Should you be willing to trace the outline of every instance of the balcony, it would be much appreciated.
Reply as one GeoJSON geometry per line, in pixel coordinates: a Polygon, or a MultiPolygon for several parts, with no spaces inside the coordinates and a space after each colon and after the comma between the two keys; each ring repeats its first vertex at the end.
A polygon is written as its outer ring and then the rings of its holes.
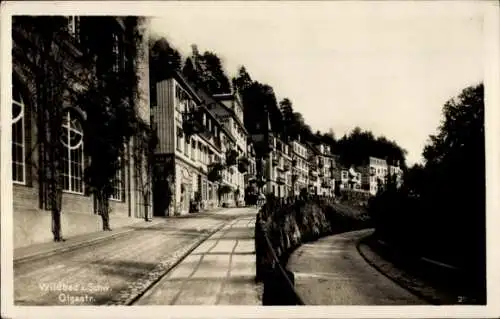
{"type": "Polygon", "coordinates": [[[232,166],[237,164],[238,152],[233,149],[226,151],[226,165],[228,166],[232,166]]]}
{"type": "Polygon", "coordinates": [[[205,128],[203,124],[203,116],[202,112],[198,109],[195,109],[182,113],[182,128],[184,132],[187,136],[191,136],[197,134],[199,134],[205,131],[205,128]]]}
{"type": "Polygon", "coordinates": [[[317,181],[318,179],[318,177],[314,175],[310,175],[309,178],[309,180],[313,181],[317,181]]]}
{"type": "Polygon", "coordinates": [[[283,169],[286,173],[287,172],[290,171],[291,167],[290,168],[290,164],[284,164],[283,169]]]}
{"type": "Polygon", "coordinates": [[[249,162],[248,158],[244,157],[241,157],[238,162],[238,171],[243,174],[248,172],[249,162]]]}
{"type": "Polygon", "coordinates": [[[224,169],[223,165],[217,162],[215,163],[213,163],[208,166],[208,174],[207,179],[212,182],[221,182],[222,180],[222,170],[224,169]]]}

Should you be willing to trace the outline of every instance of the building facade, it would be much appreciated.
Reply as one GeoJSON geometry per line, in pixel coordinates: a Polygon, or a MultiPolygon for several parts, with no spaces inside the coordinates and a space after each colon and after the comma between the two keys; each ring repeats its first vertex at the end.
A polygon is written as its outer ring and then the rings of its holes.
{"type": "Polygon", "coordinates": [[[310,165],[308,157],[308,152],[307,147],[298,140],[292,142],[292,160],[293,174],[292,172],[293,189],[294,195],[299,195],[302,189],[307,189],[309,181],[309,167],[310,165]]]}
{"type": "Polygon", "coordinates": [[[228,198],[234,205],[244,205],[244,190],[246,186],[245,177],[249,172],[250,162],[248,151],[248,133],[244,125],[244,117],[243,106],[239,94],[235,93],[229,94],[220,94],[212,96],[216,102],[212,104],[210,109],[216,116],[223,125],[227,132],[235,141],[235,146],[230,150],[234,150],[237,162],[230,177],[231,186],[234,190],[233,196],[228,198]]]}
{"type": "Polygon", "coordinates": [[[362,182],[363,186],[363,189],[368,190],[372,195],[376,195],[379,189],[387,184],[389,176],[394,179],[398,188],[402,186],[402,180],[403,172],[399,165],[389,165],[387,160],[374,157],[369,157],[366,164],[362,168],[363,174],[363,178],[362,182]]]}
{"type": "MultiPolygon", "coordinates": [[[[46,113],[53,106],[61,116],[59,124],[62,135],[57,143],[61,143],[62,184],[61,215],[60,225],[63,237],[102,230],[101,219],[96,210],[96,200],[84,181],[84,171],[91,159],[85,154],[85,111],[72,102],[75,95],[85,93],[96,70],[92,63],[95,52],[85,45],[84,39],[90,42],[95,34],[92,30],[96,17],[46,17],[45,23],[54,25],[60,24],[55,40],[48,40],[56,33],[47,33],[36,26],[40,17],[13,17],[12,26],[13,47],[12,52],[12,116],[12,167],[14,226],[14,247],[20,247],[53,239],[47,176],[48,159],[47,122],[55,119],[46,113]],[[42,94],[53,98],[62,104],[42,103],[42,94]],[[50,49],[42,50],[39,43],[49,43],[53,41],[50,49]],[[43,66],[40,61],[48,61],[43,66]]],[[[137,169],[133,162],[133,149],[127,144],[125,158],[120,159],[122,164],[114,181],[114,191],[110,199],[110,222],[113,227],[130,224],[144,218],[151,204],[141,181],[147,181],[142,170],[137,169]]],[[[99,37],[108,39],[111,45],[108,53],[114,62],[113,72],[119,72],[128,66],[127,61],[135,60],[139,74],[137,108],[139,114],[145,122],[149,123],[149,91],[147,30],[143,24],[138,28],[145,40],[137,44],[138,56],[128,56],[128,45],[133,45],[125,40],[128,24],[125,17],[100,17],[99,23],[108,26],[99,37]]]]}
{"type": "Polygon", "coordinates": [[[212,112],[207,108],[207,104],[196,91],[178,72],[171,78],[157,83],[157,105],[152,106],[153,121],[158,133],[159,142],[156,152],[158,173],[154,182],[155,192],[155,216],[169,216],[187,214],[191,209],[192,202],[198,202],[201,209],[211,209],[222,204],[219,199],[224,200],[227,194],[220,194],[219,189],[224,185],[232,185],[232,175],[230,171],[225,169],[226,153],[236,142],[212,112]]]}
{"type": "Polygon", "coordinates": [[[330,146],[322,143],[315,146],[318,148],[317,160],[319,172],[318,174],[319,180],[319,194],[330,197],[334,197],[335,185],[335,177],[334,173],[335,163],[334,159],[332,155],[330,146]]]}

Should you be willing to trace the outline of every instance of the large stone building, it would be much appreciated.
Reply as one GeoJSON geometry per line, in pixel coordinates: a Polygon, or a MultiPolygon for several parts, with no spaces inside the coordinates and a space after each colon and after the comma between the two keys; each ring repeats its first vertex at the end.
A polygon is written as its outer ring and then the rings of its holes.
{"type": "MultiPolygon", "coordinates": [[[[136,60],[139,79],[137,110],[145,122],[149,122],[149,89],[147,31],[143,24],[139,27],[144,39],[138,46],[138,57],[128,56],[128,45],[138,45],[125,41],[131,17],[49,17],[41,23],[39,17],[13,17],[12,24],[13,47],[12,52],[12,160],[14,248],[40,242],[53,240],[52,228],[53,222],[50,211],[48,172],[49,163],[48,146],[53,145],[54,140],[47,141],[48,127],[60,127],[62,134],[57,143],[61,142],[62,186],[61,223],[62,236],[69,236],[102,230],[101,219],[96,210],[96,201],[84,181],[84,171],[91,159],[85,154],[85,124],[86,114],[72,99],[76,92],[86,92],[91,76],[82,78],[82,74],[96,74],[95,65],[88,61],[93,61],[95,52],[85,44],[93,40],[96,19],[108,27],[99,34],[100,39],[106,39],[111,43],[108,57],[114,59],[113,72],[119,72],[129,66],[128,62],[136,60]],[[47,112],[53,107],[61,114],[60,120],[47,112]],[[52,25],[61,24],[57,32],[46,32],[52,25]],[[42,50],[41,43],[52,43],[49,50],[42,50]],[[46,122],[58,120],[55,126],[48,126],[46,122]],[[53,103],[43,102],[52,99],[53,103]],[[49,40],[53,35],[55,40],[49,40]]],[[[133,148],[127,145],[127,151],[114,182],[114,192],[110,199],[110,218],[112,227],[133,223],[144,217],[151,205],[150,197],[143,195],[148,193],[147,177],[143,176],[143,170],[137,168],[133,161],[133,148]]]]}
{"type": "Polygon", "coordinates": [[[247,158],[247,136],[243,125],[242,108],[237,96],[229,95],[211,97],[202,91],[196,89],[184,79],[180,73],[175,73],[172,78],[157,82],[157,105],[152,105],[153,121],[158,133],[159,143],[156,151],[157,163],[157,173],[155,173],[155,215],[163,216],[187,214],[198,203],[201,209],[209,209],[220,206],[231,206],[243,204],[245,185],[245,176],[251,163],[247,158]]]}

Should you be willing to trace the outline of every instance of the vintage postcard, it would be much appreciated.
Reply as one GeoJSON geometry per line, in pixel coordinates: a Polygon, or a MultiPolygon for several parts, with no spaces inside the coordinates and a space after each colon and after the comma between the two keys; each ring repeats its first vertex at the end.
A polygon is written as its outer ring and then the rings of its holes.
{"type": "Polygon", "coordinates": [[[499,5],[493,1],[75,1],[62,2],[8,1],[1,4],[1,150],[2,318],[158,317],[177,318],[372,318],[411,317],[491,318],[500,316],[498,259],[499,159],[499,5]]]}

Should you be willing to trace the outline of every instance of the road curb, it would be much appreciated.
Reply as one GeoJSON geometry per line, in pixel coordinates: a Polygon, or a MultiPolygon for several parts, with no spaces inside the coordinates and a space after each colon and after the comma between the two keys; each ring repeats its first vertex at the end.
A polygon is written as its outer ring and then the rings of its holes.
{"type": "MultiPolygon", "coordinates": [[[[381,274],[399,286],[408,291],[417,297],[426,302],[432,305],[441,305],[442,301],[439,298],[423,293],[419,290],[401,282],[402,281],[396,279],[391,276],[374,262],[369,258],[366,255],[361,249],[361,245],[366,245],[370,249],[376,254],[378,253],[366,242],[371,238],[372,235],[369,235],[360,239],[356,244],[356,248],[359,254],[365,261],[369,265],[376,270],[381,274]]],[[[394,266],[394,267],[403,273],[405,271],[394,266]]],[[[389,260],[388,262],[392,264],[389,260]]]]}
{"type": "Polygon", "coordinates": [[[118,306],[121,305],[131,305],[138,300],[150,289],[175,267],[180,263],[191,253],[211,236],[229,224],[229,222],[224,222],[209,231],[198,239],[192,244],[178,250],[157,265],[153,270],[149,272],[141,278],[130,284],[129,287],[122,290],[117,294],[117,296],[105,304],[118,306]]]}
{"type": "Polygon", "coordinates": [[[33,261],[41,259],[55,255],[61,253],[84,247],[91,246],[103,241],[111,240],[124,235],[128,233],[133,231],[135,229],[124,229],[124,230],[116,232],[107,236],[98,237],[96,238],[74,243],[74,244],[62,247],[56,247],[52,249],[42,252],[38,252],[17,258],[13,260],[14,265],[17,264],[25,263],[29,261],[33,261]]]}

